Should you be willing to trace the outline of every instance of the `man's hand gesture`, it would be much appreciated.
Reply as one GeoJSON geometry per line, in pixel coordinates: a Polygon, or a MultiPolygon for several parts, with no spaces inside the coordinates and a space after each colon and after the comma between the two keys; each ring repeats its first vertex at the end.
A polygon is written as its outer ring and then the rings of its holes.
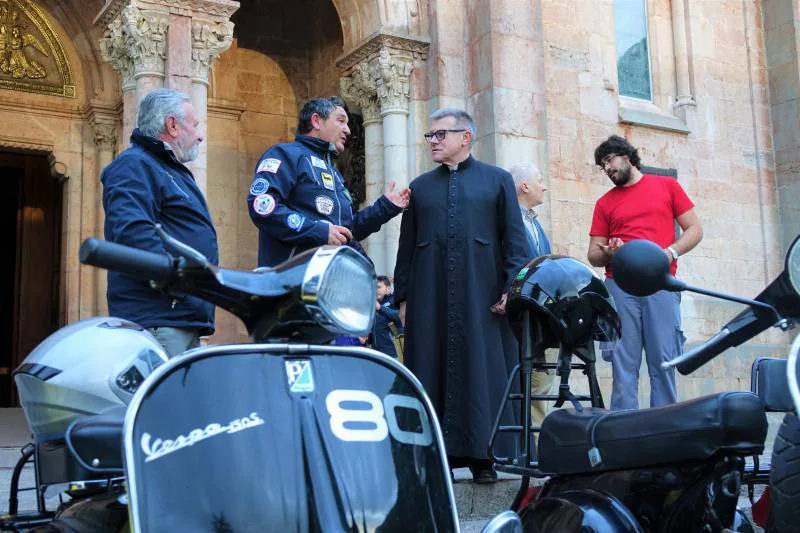
{"type": "Polygon", "coordinates": [[[396,183],[393,181],[388,184],[385,190],[384,194],[388,200],[398,207],[405,209],[409,206],[411,191],[407,187],[398,192],[395,191],[396,187],[396,183]]]}

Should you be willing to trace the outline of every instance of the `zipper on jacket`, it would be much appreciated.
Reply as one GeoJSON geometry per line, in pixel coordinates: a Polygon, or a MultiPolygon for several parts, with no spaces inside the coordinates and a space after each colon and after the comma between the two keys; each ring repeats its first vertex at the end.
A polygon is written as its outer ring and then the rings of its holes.
{"type": "MultiPolygon", "coordinates": [[[[338,192],[336,188],[337,183],[339,182],[337,174],[331,163],[329,151],[326,155],[326,161],[328,165],[334,179],[334,195],[336,199],[338,208],[338,225],[341,226],[342,224],[342,210],[338,192]]],[[[341,185],[344,186],[344,184],[341,185]]]]}

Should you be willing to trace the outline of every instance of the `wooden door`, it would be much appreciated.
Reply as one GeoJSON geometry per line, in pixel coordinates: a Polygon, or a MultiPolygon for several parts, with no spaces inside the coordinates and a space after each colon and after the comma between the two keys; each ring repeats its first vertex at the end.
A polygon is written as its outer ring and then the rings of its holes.
{"type": "Polygon", "coordinates": [[[16,393],[12,384],[11,373],[40,342],[59,327],[59,299],[62,184],[51,176],[49,163],[45,156],[0,153],[0,208],[5,237],[0,260],[6,263],[0,283],[4,290],[0,313],[3,349],[0,355],[0,406],[17,406],[16,393]]]}

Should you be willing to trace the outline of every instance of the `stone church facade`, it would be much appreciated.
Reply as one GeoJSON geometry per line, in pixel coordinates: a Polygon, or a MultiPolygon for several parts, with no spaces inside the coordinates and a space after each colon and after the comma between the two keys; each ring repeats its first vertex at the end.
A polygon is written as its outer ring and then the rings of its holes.
{"type": "MultiPolygon", "coordinates": [[[[540,167],[549,191],[539,214],[557,252],[585,260],[593,202],[609,188],[609,181],[593,163],[593,148],[613,132],[624,135],[640,148],[644,164],[679,180],[694,201],[706,233],[701,246],[681,260],[680,273],[688,283],[747,296],[755,295],[782,270],[784,250],[799,232],[800,149],[800,1],[792,0],[209,0],[0,0],[0,179],[3,187],[7,261],[14,263],[13,274],[2,281],[7,300],[2,311],[5,360],[0,360],[0,403],[11,405],[10,371],[38,341],[61,325],[105,312],[105,275],[78,262],[78,248],[82,239],[103,234],[100,172],[127,144],[142,94],[161,86],[187,91],[205,127],[206,139],[192,169],[208,200],[220,238],[221,265],[248,270],[256,265],[257,235],[243,204],[256,161],[268,146],[293,138],[299,104],[308,97],[342,94],[356,120],[360,137],[345,158],[358,197],[373,202],[391,180],[402,186],[432,165],[423,137],[431,111],[447,106],[464,108],[475,117],[478,132],[473,151],[478,158],[504,167],[529,160],[540,167]]],[[[749,386],[749,364],[757,354],[781,354],[789,339],[772,332],[680,382],[680,397],[749,386]]],[[[690,343],[706,339],[740,308],[687,294],[683,300],[684,328],[690,343]]],[[[365,242],[379,274],[392,272],[399,231],[399,217],[365,242]]],[[[218,311],[218,332],[209,342],[244,341],[245,332],[232,316],[218,311]]]]}

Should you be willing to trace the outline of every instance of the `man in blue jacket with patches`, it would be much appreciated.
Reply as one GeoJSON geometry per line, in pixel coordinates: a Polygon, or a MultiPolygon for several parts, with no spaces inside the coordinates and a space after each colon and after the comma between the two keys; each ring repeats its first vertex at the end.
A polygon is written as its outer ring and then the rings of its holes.
{"type": "Polygon", "coordinates": [[[259,230],[258,266],[274,266],[303,251],[326,244],[351,246],[364,253],[358,241],[363,240],[409,205],[410,189],[395,192],[395,184],[391,183],[384,194],[371,206],[357,212],[341,175],[335,167],[335,158],[343,151],[350,132],[343,101],[337,97],[311,99],[306,102],[300,112],[295,142],[272,146],[259,160],[247,199],[247,204],[251,218],[259,230]]]}
{"type": "MultiPolygon", "coordinates": [[[[131,146],[117,157],[102,173],[103,206],[105,213],[105,240],[160,254],[167,253],[162,240],[155,234],[155,225],[159,223],[168,234],[202,253],[213,265],[218,263],[217,236],[206,201],[191,172],[185,165],[197,157],[199,144],[204,139],[199,131],[199,123],[188,95],[168,89],[158,89],[146,95],[140,103],[137,125],[131,136],[131,146]]],[[[109,271],[107,296],[110,314],[136,323],[150,331],[164,347],[170,357],[200,345],[199,336],[214,333],[214,306],[193,296],[175,297],[152,289],[148,283],[120,273],[109,271]]]]}

